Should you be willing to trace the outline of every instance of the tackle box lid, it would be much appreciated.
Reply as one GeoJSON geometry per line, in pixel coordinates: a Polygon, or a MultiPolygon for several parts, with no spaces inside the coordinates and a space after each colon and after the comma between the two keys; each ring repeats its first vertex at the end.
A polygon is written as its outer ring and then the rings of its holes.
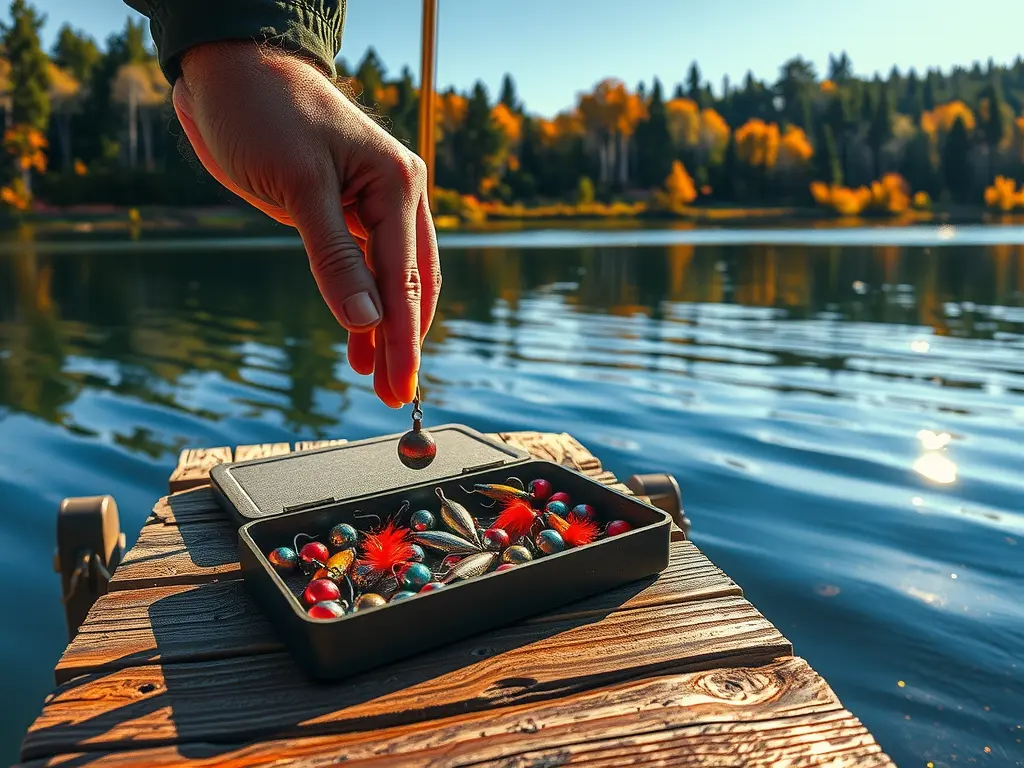
{"type": "Polygon", "coordinates": [[[244,522],[302,510],[312,509],[401,490],[419,484],[449,480],[472,471],[521,463],[532,458],[527,452],[495,441],[464,425],[450,424],[426,429],[437,443],[437,455],[431,465],[419,471],[408,468],[399,461],[397,446],[401,434],[366,439],[331,447],[215,466],[210,474],[212,484],[222,505],[244,522]]]}

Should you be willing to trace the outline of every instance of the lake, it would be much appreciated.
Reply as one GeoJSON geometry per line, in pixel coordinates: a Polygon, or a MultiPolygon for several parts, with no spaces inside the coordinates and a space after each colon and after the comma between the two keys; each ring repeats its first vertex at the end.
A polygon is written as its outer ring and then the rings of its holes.
{"type": "MultiPolygon", "coordinates": [[[[442,235],[444,285],[438,316],[424,349],[423,382],[427,423],[462,422],[482,431],[530,429],[571,432],[622,479],[638,472],[671,472],[682,487],[694,541],[795,645],[900,765],[1024,765],[1024,233],[1019,229],[943,227],[894,230],[541,232],[442,235]]],[[[165,487],[180,448],[376,435],[406,430],[410,415],[385,408],[345,363],[345,338],[318,296],[302,252],[290,238],[226,241],[202,239],[45,244],[24,232],[0,246],[0,576],[8,586],[0,597],[0,672],[9,692],[0,726],[0,761],[16,759],[18,741],[52,686],[52,669],[66,642],[57,576],[51,572],[56,508],[65,496],[113,493],[130,541],[165,487]]]]}

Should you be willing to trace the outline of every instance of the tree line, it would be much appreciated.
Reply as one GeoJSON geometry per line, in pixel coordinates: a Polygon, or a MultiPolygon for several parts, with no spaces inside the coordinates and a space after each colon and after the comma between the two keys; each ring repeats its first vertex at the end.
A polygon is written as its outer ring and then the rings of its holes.
{"type": "MultiPolygon", "coordinates": [[[[774,82],[748,75],[738,84],[725,79],[713,88],[694,61],[678,84],[667,85],[658,78],[632,86],[611,77],[578,94],[574,106],[547,118],[528,111],[509,74],[494,99],[481,81],[464,94],[452,89],[437,94],[437,204],[471,201],[484,205],[613,203],[635,211],[647,206],[669,210],[700,204],[869,206],[874,202],[894,209],[896,199],[1011,208],[1024,203],[1014,180],[1024,181],[1024,59],[923,72],[891,70],[886,77],[858,78],[846,52],[830,56],[825,73],[800,56],[783,63],[774,82]]],[[[13,0],[0,40],[0,104],[5,126],[0,202],[21,209],[32,203],[205,204],[225,200],[217,185],[201,176],[189,155],[143,23],[130,21],[102,44],[64,24],[50,52],[43,49],[39,39],[42,17],[26,0],[13,0]]],[[[408,67],[392,76],[372,48],[355,64],[339,59],[340,84],[405,143],[416,145],[419,88],[408,67]]]]}

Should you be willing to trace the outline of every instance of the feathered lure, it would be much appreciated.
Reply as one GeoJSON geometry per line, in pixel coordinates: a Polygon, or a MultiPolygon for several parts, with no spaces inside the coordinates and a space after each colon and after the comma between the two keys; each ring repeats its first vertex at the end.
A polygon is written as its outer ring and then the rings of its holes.
{"type": "Polygon", "coordinates": [[[414,554],[409,529],[399,526],[393,521],[389,521],[379,532],[365,534],[360,548],[361,556],[352,570],[351,577],[358,587],[364,588],[372,585],[385,576],[393,575],[396,566],[412,560],[414,554]]]}
{"type": "Polygon", "coordinates": [[[530,531],[537,517],[537,513],[528,501],[516,497],[505,502],[503,509],[494,523],[491,527],[503,529],[513,541],[527,535],[530,531]]]}
{"type": "Polygon", "coordinates": [[[585,517],[572,512],[567,519],[553,513],[547,513],[544,518],[547,525],[559,533],[567,546],[572,547],[582,546],[591,543],[596,539],[599,529],[597,523],[585,517]]]}

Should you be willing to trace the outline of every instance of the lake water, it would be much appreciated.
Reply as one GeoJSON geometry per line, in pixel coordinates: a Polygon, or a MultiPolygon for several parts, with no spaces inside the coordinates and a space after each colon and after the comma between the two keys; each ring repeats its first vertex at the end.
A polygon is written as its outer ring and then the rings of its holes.
{"type": "MultiPolygon", "coordinates": [[[[1024,234],[1020,229],[976,230],[524,233],[443,236],[444,291],[423,363],[427,421],[465,423],[483,431],[535,429],[573,433],[623,479],[636,472],[670,471],[681,484],[695,542],[793,642],[901,766],[1024,765],[1024,234]]],[[[161,492],[181,447],[369,436],[405,430],[409,416],[378,404],[368,381],[346,368],[344,336],[320,301],[302,254],[291,240],[209,242],[33,244],[26,235],[0,249],[0,574],[0,673],[8,691],[0,724],[0,760],[14,761],[20,735],[41,706],[65,638],[57,576],[51,572],[56,507],[64,496],[113,493],[124,529],[132,538],[161,492]]]]}

